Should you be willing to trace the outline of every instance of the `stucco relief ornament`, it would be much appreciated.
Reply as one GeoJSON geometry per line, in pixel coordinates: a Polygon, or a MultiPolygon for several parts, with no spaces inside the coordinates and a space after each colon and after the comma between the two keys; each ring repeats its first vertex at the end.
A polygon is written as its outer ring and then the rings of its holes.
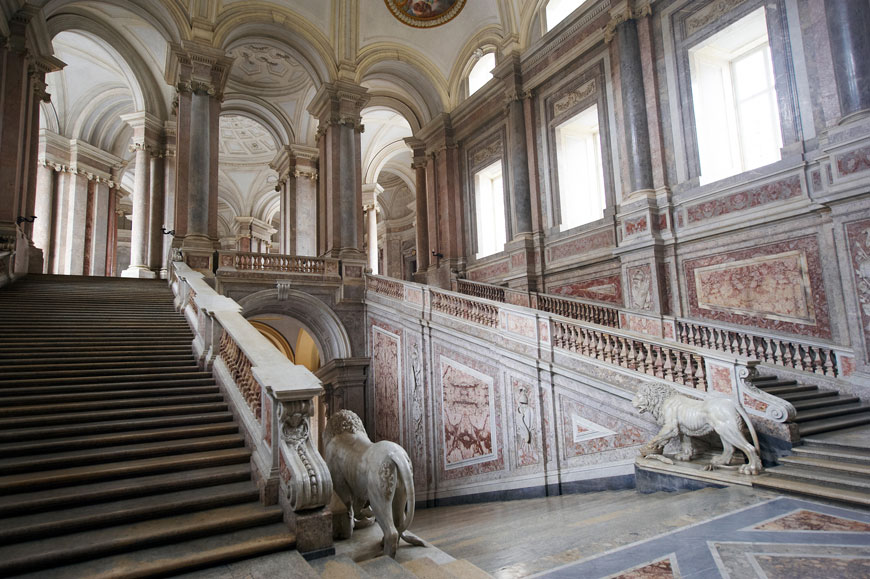
{"type": "MultiPolygon", "coordinates": [[[[862,232],[863,239],[859,238],[854,246],[855,250],[856,276],[858,296],[859,302],[865,315],[870,319],[870,227],[862,232]]],[[[870,332],[870,321],[864,329],[870,332]]]]}
{"type": "Polygon", "coordinates": [[[463,9],[467,0],[385,0],[387,7],[396,18],[407,25],[418,28],[428,28],[438,26],[450,21],[463,9]]]}

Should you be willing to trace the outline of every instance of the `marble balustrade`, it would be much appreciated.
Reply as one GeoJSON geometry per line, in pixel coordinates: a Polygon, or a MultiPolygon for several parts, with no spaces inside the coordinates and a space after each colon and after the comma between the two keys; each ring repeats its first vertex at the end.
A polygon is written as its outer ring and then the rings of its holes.
{"type": "Polygon", "coordinates": [[[304,367],[295,365],[286,358],[241,315],[241,306],[233,300],[217,293],[204,281],[204,275],[181,262],[172,262],[169,282],[175,295],[176,307],[184,313],[194,333],[193,350],[202,368],[212,371],[244,433],[247,445],[252,451],[252,469],[264,504],[281,503],[290,522],[297,516],[311,517],[312,510],[323,509],[331,497],[332,485],[328,470],[310,435],[310,420],[314,410],[313,398],[324,394],[320,380],[304,367]]]}

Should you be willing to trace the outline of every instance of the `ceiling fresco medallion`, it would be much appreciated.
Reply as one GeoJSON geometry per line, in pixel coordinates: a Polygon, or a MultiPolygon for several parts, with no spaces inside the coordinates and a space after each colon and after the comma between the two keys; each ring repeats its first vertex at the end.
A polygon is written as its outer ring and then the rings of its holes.
{"type": "Polygon", "coordinates": [[[390,11],[398,20],[412,27],[425,28],[439,26],[453,19],[462,9],[465,5],[467,0],[384,0],[390,11]]]}

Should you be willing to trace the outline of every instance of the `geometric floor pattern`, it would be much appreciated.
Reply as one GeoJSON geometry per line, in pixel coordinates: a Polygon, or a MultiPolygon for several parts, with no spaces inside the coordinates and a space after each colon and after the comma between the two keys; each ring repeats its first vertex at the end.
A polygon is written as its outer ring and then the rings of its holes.
{"type": "Polygon", "coordinates": [[[792,579],[799,578],[870,579],[870,514],[850,509],[824,505],[800,499],[780,497],[736,511],[536,575],[545,578],[670,579],[733,578],[792,579]]]}

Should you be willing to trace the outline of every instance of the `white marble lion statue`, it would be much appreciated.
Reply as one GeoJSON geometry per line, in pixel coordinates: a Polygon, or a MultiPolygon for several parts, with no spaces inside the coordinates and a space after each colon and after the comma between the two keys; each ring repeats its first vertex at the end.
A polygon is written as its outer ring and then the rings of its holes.
{"type": "Polygon", "coordinates": [[[383,546],[386,555],[395,558],[399,537],[414,545],[423,546],[423,542],[405,532],[412,522],[415,508],[415,496],[411,462],[405,450],[399,445],[389,441],[371,442],[360,419],[353,411],[339,409],[328,421],[323,433],[324,458],[331,474],[335,493],[347,509],[349,537],[354,526],[354,510],[363,511],[368,503],[384,535],[383,546]]]}
{"type": "Polygon", "coordinates": [[[641,456],[661,456],[661,451],[670,440],[679,437],[681,442],[681,451],[673,457],[682,461],[690,461],[695,455],[692,437],[702,436],[714,431],[720,437],[723,448],[722,454],[712,458],[710,469],[730,464],[736,446],[746,455],[748,462],[737,469],[739,473],[757,475],[762,469],[758,439],[754,428],[745,411],[727,398],[693,399],[679,393],[672,387],[662,384],[647,383],[642,385],[632,402],[640,413],[649,412],[661,426],[661,431],[641,449],[641,456]],[[753,445],[747,441],[741,431],[741,418],[752,436],[753,445]]]}

